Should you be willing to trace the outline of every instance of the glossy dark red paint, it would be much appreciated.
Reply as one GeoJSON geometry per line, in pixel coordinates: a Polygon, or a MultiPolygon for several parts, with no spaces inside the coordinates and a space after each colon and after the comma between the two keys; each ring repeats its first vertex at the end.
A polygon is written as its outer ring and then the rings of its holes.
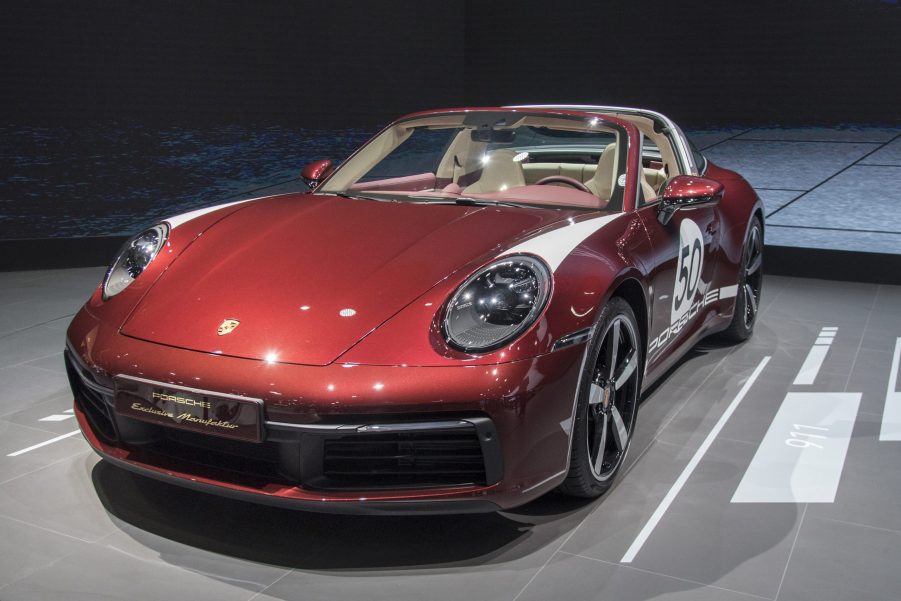
{"type": "Polygon", "coordinates": [[[323,159],[304,166],[301,173],[302,178],[311,188],[315,188],[323,180],[329,176],[334,169],[332,161],[328,159],[323,159]]]}
{"type": "Polygon", "coordinates": [[[693,176],[682,175],[672,178],[666,185],[662,195],[663,201],[674,201],[691,200],[712,199],[719,198],[722,194],[724,190],[723,184],[713,179],[699,176],[693,176]]]}
{"type": "MultiPolygon", "coordinates": [[[[285,195],[259,201],[218,222],[190,247],[150,291],[122,327],[122,334],[166,345],[233,356],[310,365],[328,365],[387,320],[443,280],[452,279],[454,285],[469,275],[465,267],[490,261],[501,247],[530,231],[574,215],[575,211],[377,202],[310,195],[285,195]],[[217,327],[226,318],[237,318],[241,324],[228,336],[218,336],[217,327]],[[194,265],[206,265],[200,273],[194,265]]],[[[407,363],[430,364],[425,357],[409,357],[407,363]]]]}
{"type": "MultiPolygon", "coordinates": [[[[307,194],[290,194],[235,204],[178,223],[157,259],[125,291],[105,302],[98,289],[74,319],[67,333],[68,345],[103,386],[112,387],[113,377],[122,374],[171,385],[263,400],[265,420],[290,424],[324,424],[350,416],[441,418],[474,412],[491,417],[502,445],[503,478],[494,485],[421,490],[317,491],[152,456],[144,448],[102,441],[78,407],[78,421],[91,445],[104,455],[138,470],[215,487],[289,501],[358,504],[363,497],[373,500],[489,500],[500,508],[520,505],[556,487],[565,476],[570,456],[570,434],[564,426],[572,417],[585,343],[554,350],[554,344],[566,335],[592,326],[608,298],[632,291],[645,343],[672,329],[672,301],[683,220],[698,228],[705,255],[699,278],[711,291],[735,286],[749,219],[763,208],[752,188],[737,174],[709,163],[703,176],[675,177],[663,197],[722,196],[717,203],[676,210],[668,224],[658,221],[659,201],[637,206],[641,160],[638,130],[626,120],[604,117],[624,128],[630,138],[624,212],[615,216],[599,209],[490,207],[376,202],[307,194]],[[440,322],[448,298],[470,274],[517,246],[552,231],[609,215],[609,220],[575,247],[553,271],[552,295],[542,315],[524,334],[505,347],[472,356],[449,347],[441,336],[440,322]],[[216,329],[225,318],[241,321],[233,332],[220,336],[216,329]]],[[[733,314],[734,297],[719,297],[699,307],[695,316],[647,356],[643,386],[649,387],[700,338],[727,326],[733,314]]],[[[595,115],[554,109],[545,112],[586,117],[595,115]]]]}

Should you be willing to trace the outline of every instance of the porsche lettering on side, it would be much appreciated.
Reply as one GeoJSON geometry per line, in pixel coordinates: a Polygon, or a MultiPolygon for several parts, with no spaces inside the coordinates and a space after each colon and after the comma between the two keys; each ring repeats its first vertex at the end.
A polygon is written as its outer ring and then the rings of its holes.
{"type": "Polygon", "coordinates": [[[572,495],[594,498],[611,488],[631,444],[641,394],[705,335],[744,341],[754,329],[762,283],[763,211],[758,195],[740,175],[710,163],[668,118],[647,110],[598,106],[518,106],[430,111],[406,116],[386,128],[336,168],[326,159],[303,168],[310,192],[285,194],[192,211],[152,226],[126,242],[97,289],[68,328],[65,355],[79,424],[92,447],[108,461],[142,474],[208,492],[320,511],[425,513],[494,511],[521,505],[555,488],[572,495]]]}

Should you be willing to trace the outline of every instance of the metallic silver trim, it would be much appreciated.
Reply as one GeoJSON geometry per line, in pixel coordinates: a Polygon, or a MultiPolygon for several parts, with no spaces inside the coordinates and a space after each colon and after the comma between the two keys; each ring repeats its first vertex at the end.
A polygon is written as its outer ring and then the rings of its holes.
{"type": "Polygon", "coordinates": [[[451,429],[472,428],[472,424],[466,421],[458,420],[452,421],[439,421],[427,422],[405,423],[383,424],[373,424],[361,426],[355,429],[358,432],[393,432],[446,429],[451,429]]]}
{"type": "Polygon", "coordinates": [[[598,113],[622,113],[645,117],[662,122],[670,131],[669,137],[674,144],[677,159],[680,164],[680,170],[687,175],[699,175],[698,167],[695,163],[685,135],[680,128],[665,115],[651,110],[629,107],[606,106],[600,105],[563,105],[544,104],[540,105],[515,105],[501,107],[515,109],[548,109],[569,110],[598,113]]]}
{"type": "Polygon", "coordinates": [[[552,352],[574,345],[584,343],[591,339],[592,333],[593,335],[594,326],[590,326],[590,327],[572,332],[561,337],[555,341],[552,347],[552,352]]]}
{"type": "Polygon", "coordinates": [[[313,433],[336,432],[376,433],[433,430],[473,428],[472,422],[461,420],[440,421],[375,424],[300,424],[272,421],[265,421],[266,427],[278,430],[308,432],[313,433]]]}
{"type": "Polygon", "coordinates": [[[181,385],[167,383],[121,374],[116,374],[113,379],[119,378],[169,389],[183,391],[191,393],[211,396],[247,402],[254,402],[263,405],[262,399],[201,389],[194,388],[181,385]]]}
{"type": "Polygon", "coordinates": [[[360,427],[362,424],[298,424],[285,422],[269,421],[265,421],[265,426],[272,429],[279,430],[307,432],[316,433],[342,431],[344,430],[353,431],[360,427]]]}
{"type": "Polygon", "coordinates": [[[545,484],[550,481],[555,479],[567,473],[568,467],[566,469],[561,471],[554,474],[527,488],[522,490],[521,494],[527,493],[545,484]]]}
{"type": "MultiPolygon", "coordinates": [[[[402,422],[379,424],[298,424],[264,420],[265,427],[278,430],[301,431],[307,431],[316,433],[346,431],[353,431],[361,433],[395,432],[410,431],[460,429],[474,427],[473,423],[463,420],[451,420],[420,422],[402,422]]],[[[161,382],[117,373],[115,377],[169,389],[217,397],[264,404],[262,399],[189,387],[161,382]]],[[[114,393],[114,389],[100,388],[109,395],[114,393]]]]}

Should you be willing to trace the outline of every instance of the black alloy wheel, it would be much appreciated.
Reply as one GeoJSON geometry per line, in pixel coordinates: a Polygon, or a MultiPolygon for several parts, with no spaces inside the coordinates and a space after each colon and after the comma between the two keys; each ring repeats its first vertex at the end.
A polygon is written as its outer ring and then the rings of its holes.
{"type": "Polygon", "coordinates": [[[763,230],[759,218],[754,217],[749,229],[744,245],[734,312],[733,318],[727,329],[723,331],[722,337],[731,342],[740,342],[746,340],[752,335],[759,311],[761,293],[763,281],[763,230]]]}
{"type": "Polygon", "coordinates": [[[741,291],[744,296],[745,305],[744,322],[746,329],[752,330],[757,317],[762,283],[763,244],[759,223],[755,220],[749,232],[744,252],[743,272],[743,286],[741,291]]]}
{"type": "Polygon", "coordinates": [[[604,308],[600,319],[596,326],[596,334],[590,346],[581,383],[575,423],[573,427],[571,457],[569,474],[560,488],[564,493],[582,497],[597,497],[609,489],[624,460],[635,426],[643,365],[643,346],[634,313],[628,303],[615,296],[604,308]]]}

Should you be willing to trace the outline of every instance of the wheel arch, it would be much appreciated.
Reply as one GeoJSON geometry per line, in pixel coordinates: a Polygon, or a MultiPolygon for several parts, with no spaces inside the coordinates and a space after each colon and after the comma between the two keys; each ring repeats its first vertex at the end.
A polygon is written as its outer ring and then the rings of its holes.
{"type": "MultiPolygon", "coordinates": [[[[619,297],[628,303],[634,312],[639,328],[639,333],[642,339],[642,345],[646,346],[648,338],[649,324],[649,317],[648,302],[644,292],[644,288],[638,280],[632,277],[627,277],[619,282],[610,294],[608,298],[619,297]]],[[[644,351],[642,355],[644,361],[644,351]]]]}

